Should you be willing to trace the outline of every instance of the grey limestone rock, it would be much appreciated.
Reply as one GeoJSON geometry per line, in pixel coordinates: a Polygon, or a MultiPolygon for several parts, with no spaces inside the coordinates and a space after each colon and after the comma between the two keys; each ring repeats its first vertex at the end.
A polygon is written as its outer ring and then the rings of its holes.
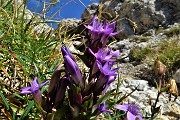
{"type": "MultiPolygon", "coordinates": [[[[108,0],[100,0],[100,3],[102,3],[102,9],[101,14],[102,12],[102,18],[109,20],[116,18],[117,24],[117,30],[122,30],[124,31],[120,34],[116,36],[122,38],[126,38],[132,35],[137,34],[141,34],[146,32],[150,29],[153,29],[161,27],[159,26],[167,27],[167,25],[172,24],[176,22],[180,22],[180,4],[179,0],[112,0],[114,1],[108,0]]],[[[98,8],[98,4],[93,4],[89,6],[88,6],[84,13],[82,14],[82,18],[87,18],[87,17],[96,13],[98,8]]]]}

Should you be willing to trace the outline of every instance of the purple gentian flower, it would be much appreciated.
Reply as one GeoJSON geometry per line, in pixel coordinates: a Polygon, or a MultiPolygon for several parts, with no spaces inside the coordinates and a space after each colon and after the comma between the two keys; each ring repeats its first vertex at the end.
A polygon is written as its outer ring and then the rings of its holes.
{"type": "Polygon", "coordinates": [[[64,58],[65,64],[65,68],[67,73],[71,75],[71,77],[75,83],[76,84],[81,86],[81,87],[85,86],[83,84],[81,71],[80,70],[75,62],[75,60],[71,53],[70,52],[68,48],[63,46],[62,48],[61,46],[61,50],[64,58]]]}
{"type": "Polygon", "coordinates": [[[29,87],[25,87],[20,90],[23,90],[19,93],[24,94],[30,94],[30,92],[33,96],[33,97],[37,102],[37,103],[41,104],[42,96],[40,91],[40,87],[41,88],[49,81],[46,81],[39,85],[38,83],[38,79],[36,76],[35,79],[31,82],[29,87]]]}
{"type": "Polygon", "coordinates": [[[101,62],[108,61],[113,61],[115,57],[116,59],[119,55],[119,50],[114,51],[111,49],[110,51],[107,47],[105,48],[100,48],[97,53],[94,53],[90,48],[89,50],[92,54],[93,55],[97,58],[95,59],[101,62]]]}
{"type": "Polygon", "coordinates": [[[116,68],[112,70],[111,69],[112,65],[110,64],[108,63],[110,62],[106,62],[104,66],[102,66],[102,65],[98,60],[97,63],[98,61],[98,66],[100,69],[101,73],[98,80],[96,82],[95,90],[98,90],[104,86],[104,87],[103,89],[103,93],[106,91],[110,84],[114,81],[117,74],[114,73],[116,72],[120,69],[118,68],[116,68]],[[107,85],[105,86],[103,85],[107,85]]]}
{"type": "Polygon", "coordinates": [[[100,40],[102,44],[102,46],[105,46],[108,40],[109,35],[110,36],[113,36],[120,33],[122,31],[114,32],[116,24],[115,22],[111,23],[112,24],[107,24],[107,22],[104,22],[104,25],[103,23],[98,21],[98,19],[97,15],[92,19],[92,23],[91,21],[90,25],[85,26],[87,25],[84,26],[91,31],[91,40],[96,40],[101,38],[101,40],[100,40]]]}
{"type": "Polygon", "coordinates": [[[103,26],[101,22],[98,22],[98,18],[97,15],[95,15],[92,20],[90,24],[90,25],[85,26],[87,25],[83,25],[92,32],[91,35],[91,40],[95,40],[99,39],[102,32],[103,26]]]}
{"type": "Polygon", "coordinates": [[[62,46],[61,49],[61,51],[63,55],[64,56],[68,55],[74,62],[76,60],[74,58],[67,47],[62,46]]]}
{"type": "Polygon", "coordinates": [[[83,84],[83,80],[82,75],[80,70],[75,62],[75,61],[72,60],[70,56],[66,55],[65,57],[64,55],[65,66],[66,72],[71,75],[71,77],[75,83],[76,84],[81,86],[81,87],[85,86],[83,84]]]}
{"type": "Polygon", "coordinates": [[[103,30],[103,34],[101,38],[102,46],[105,46],[108,41],[108,39],[110,36],[113,36],[119,34],[121,32],[121,30],[120,31],[114,32],[115,29],[116,23],[114,22],[108,25],[106,21],[104,25],[104,30],[103,30]],[[113,33],[114,32],[114,33],[113,33]]]}
{"type": "Polygon", "coordinates": [[[91,53],[92,54],[95,56],[96,60],[96,61],[93,66],[92,73],[93,74],[97,72],[100,68],[98,64],[99,63],[103,64],[108,61],[112,61],[112,64],[116,57],[117,58],[119,55],[119,50],[113,51],[111,48],[110,52],[108,48],[100,48],[97,53],[94,53],[90,48],[89,50],[91,53]]]}
{"type": "Polygon", "coordinates": [[[108,113],[112,113],[112,111],[111,110],[107,110],[106,107],[106,103],[105,102],[101,104],[98,106],[98,112],[99,114],[103,112],[108,113]]]}
{"type": "Polygon", "coordinates": [[[116,72],[120,69],[118,68],[110,69],[112,68],[112,64],[109,64],[112,62],[106,62],[102,67],[102,65],[98,60],[97,62],[98,66],[102,74],[103,72],[104,75],[111,76],[116,76],[115,72],[116,72]]]}
{"type": "Polygon", "coordinates": [[[118,109],[125,111],[127,111],[127,112],[126,116],[127,120],[136,120],[136,116],[137,117],[141,120],[142,120],[142,115],[140,113],[140,107],[133,102],[134,103],[121,105],[116,105],[115,108],[118,109]]]}

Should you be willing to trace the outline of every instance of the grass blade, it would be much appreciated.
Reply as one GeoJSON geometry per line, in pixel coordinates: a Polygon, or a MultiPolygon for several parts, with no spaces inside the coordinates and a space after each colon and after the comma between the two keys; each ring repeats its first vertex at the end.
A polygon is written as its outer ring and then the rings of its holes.
{"type": "Polygon", "coordinates": [[[6,107],[7,110],[9,110],[9,108],[10,108],[8,103],[6,99],[2,93],[0,93],[0,96],[2,101],[6,107]]]}
{"type": "Polygon", "coordinates": [[[24,111],[20,118],[20,120],[22,120],[27,116],[31,109],[34,105],[34,100],[33,100],[31,101],[30,101],[28,105],[24,111]]]}

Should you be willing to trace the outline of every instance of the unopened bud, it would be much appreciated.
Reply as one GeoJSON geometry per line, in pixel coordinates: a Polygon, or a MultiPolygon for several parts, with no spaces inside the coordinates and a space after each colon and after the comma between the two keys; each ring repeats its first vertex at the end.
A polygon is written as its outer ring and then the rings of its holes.
{"type": "Polygon", "coordinates": [[[166,64],[165,66],[158,58],[157,58],[154,63],[154,68],[155,74],[159,77],[163,75],[164,75],[167,70],[166,64]]]}

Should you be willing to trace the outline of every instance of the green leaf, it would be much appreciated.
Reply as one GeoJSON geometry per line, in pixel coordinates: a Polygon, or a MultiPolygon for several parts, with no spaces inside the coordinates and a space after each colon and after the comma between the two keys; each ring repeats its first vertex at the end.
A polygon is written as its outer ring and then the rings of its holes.
{"type": "Polygon", "coordinates": [[[21,115],[20,120],[22,120],[27,116],[31,109],[34,105],[34,100],[30,101],[28,105],[24,111],[25,112],[21,115]]]}
{"type": "Polygon", "coordinates": [[[162,89],[161,87],[161,92],[165,92],[170,88],[168,87],[163,87],[162,89]]]}
{"type": "Polygon", "coordinates": [[[23,100],[24,98],[18,94],[16,93],[14,93],[12,94],[19,98],[23,100]]]}
{"type": "Polygon", "coordinates": [[[2,101],[6,107],[6,109],[10,111],[12,118],[14,120],[16,116],[15,117],[15,113],[11,107],[8,103],[6,99],[2,93],[0,93],[0,96],[2,101]]]}
{"type": "Polygon", "coordinates": [[[6,108],[8,111],[10,107],[7,101],[2,93],[0,93],[0,96],[3,102],[6,107],[6,108]]]}
{"type": "Polygon", "coordinates": [[[151,113],[152,111],[151,118],[152,119],[153,119],[159,114],[161,106],[157,107],[155,107],[151,108],[151,113]]]}
{"type": "Polygon", "coordinates": [[[153,81],[155,82],[158,92],[160,92],[160,89],[158,84],[156,80],[153,81]]]}
{"type": "Polygon", "coordinates": [[[112,92],[113,92],[117,89],[114,89],[107,92],[107,93],[100,98],[98,100],[96,104],[94,105],[92,109],[92,113],[94,113],[94,112],[98,107],[98,105],[103,103],[108,99],[112,92]]]}
{"type": "Polygon", "coordinates": [[[121,102],[126,98],[132,94],[134,92],[136,92],[134,91],[138,89],[136,88],[135,90],[131,90],[133,91],[131,92],[126,95],[126,94],[123,96],[116,102],[117,104],[121,102]]]}

